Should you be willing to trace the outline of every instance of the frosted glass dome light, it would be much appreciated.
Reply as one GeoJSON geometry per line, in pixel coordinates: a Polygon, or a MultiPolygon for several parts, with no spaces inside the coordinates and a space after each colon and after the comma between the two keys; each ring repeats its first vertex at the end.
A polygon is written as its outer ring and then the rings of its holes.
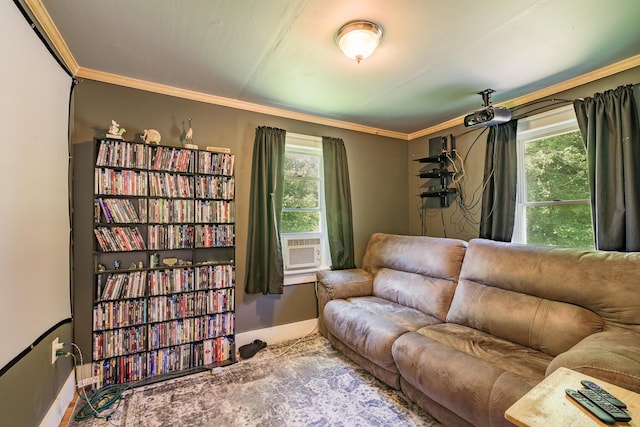
{"type": "Polygon", "coordinates": [[[338,44],[340,48],[346,56],[359,62],[372,54],[379,44],[383,31],[379,25],[369,21],[353,21],[344,25],[338,30],[336,38],[338,44]]]}

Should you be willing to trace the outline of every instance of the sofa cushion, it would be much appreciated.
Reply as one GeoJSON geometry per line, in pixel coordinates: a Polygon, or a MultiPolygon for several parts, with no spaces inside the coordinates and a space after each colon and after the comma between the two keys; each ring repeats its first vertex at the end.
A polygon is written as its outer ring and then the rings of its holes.
{"type": "Polygon", "coordinates": [[[449,280],[455,283],[458,278],[465,253],[467,243],[462,240],[421,236],[410,236],[375,233],[370,238],[363,259],[362,268],[375,275],[381,267],[449,280]]]}
{"type": "Polygon", "coordinates": [[[640,394],[640,335],[634,332],[614,330],[597,333],[589,336],[568,351],[557,356],[547,368],[547,376],[560,367],[568,368],[604,380],[640,394]]]}
{"type": "Polygon", "coordinates": [[[586,250],[513,244],[482,239],[472,239],[469,244],[460,275],[460,281],[469,281],[583,307],[595,313],[604,319],[604,329],[624,329],[640,332],[640,292],[638,292],[638,271],[640,267],[640,252],[630,253],[586,250]]]}
{"type": "Polygon", "coordinates": [[[552,358],[544,353],[501,339],[468,327],[452,324],[441,324],[422,328],[402,335],[393,343],[392,352],[402,379],[430,399],[445,407],[471,424],[478,426],[490,426],[508,425],[503,414],[507,408],[544,378],[545,371],[552,358]]]}
{"type": "Polygon", "coordinates": [[[518,292],[514,292],[476,283],[468,280],[460,280],[447,317],[447,322],[468,326],[490,334],[555,356],[567,350],[587,336],[602,330],[604,323],[602,319],[593,312],[578,306],[545,299],[518,292]]]}
{"type": "Polygon", "coordinates": [[[369,360],[392,372],[398,372],[391,353],[391,346],[397,337],[407,332],[416,330],[426,325],[440,323],[439,319],[425,314],[417,310],[386,300],[374,296],[350,298],[346,300],[334,300],[327,303],[324,310],[324,320],[327,328],[330,333],[354,351],[360,354],[369,360]]]}
{"type": "Polygon", "coordinates": [[[449,280],[437,278],[385,268],[380,268],[375,276],[373,284],[373,295],[401,305],[419,310],[424,313],[431,315],[442,321],[445,320],[455,289],[455,284],[449,280]]]}
{"type": "MultiPolygon", "coordinates": [[[[605,329],[607,323],[595,310],[605,311],[599,305],[605,291],[588,288],[586,278],[582,287],[572,276],[587,277],[580,269],[580,259],[585,255],[583,251],[509,244],[479,239],[475,239],[470,242],[450,309],[446,321],[465,325],[555,356],[569,349],[587,336],[605,329]],[[583,293],[591,293],[588,298],[583,293]]],[[[610,313],[610,317],[619,316],[606,309],[610,313]]],[[[584,264],[583,268],[592,268],[584,264]]]]}

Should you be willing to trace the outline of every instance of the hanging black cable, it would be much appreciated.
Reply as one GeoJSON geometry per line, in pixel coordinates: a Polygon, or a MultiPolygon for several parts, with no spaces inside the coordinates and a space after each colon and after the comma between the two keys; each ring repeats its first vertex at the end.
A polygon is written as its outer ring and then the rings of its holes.
{"type": "Polygon", "coordinates": [[[42,33],[25,8],[19,0],[14,0],[14,3],[25,19],[29,25],[43,44],[63,70],[71,77],[73,77],[73,74],[59,57],[57,53],[50,45],[48,40],[42,33]]]}

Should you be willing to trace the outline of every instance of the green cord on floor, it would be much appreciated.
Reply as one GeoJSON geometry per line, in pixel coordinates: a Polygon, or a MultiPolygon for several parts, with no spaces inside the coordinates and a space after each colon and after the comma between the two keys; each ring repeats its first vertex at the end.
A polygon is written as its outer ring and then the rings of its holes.
{"type": "MultiPolygon", "coordinates": [[[[73,367],[78,396],[86,402],[84,404],[76,414],[74,418],[77,421],[82,421],[91,418],[105,418],[112,414],[119,406],[122,399],[129,398],[132,394],[126,396],[122,396],[127,390],[134,390],[130,384],[109,385],[98,390],[89,398],[84,390],[78,386],[77,360],[74,353],[61,350],[57,350],[57,356],[72,357],[73,361],[73,367]],[[101,415],[101,413],[111,408],[111,411],[107,414],[101,415]]],[[[76,348],[79,353],[82,362],[82,353],[75,343],[68,343],[76,348]]]]}
{"type": "Polygon", "coordinates": [[[93,417],[102,418],[105,416],[100,416],[100,413],[109,409],[113,409],[107,416],[117,409],[122,399],[127,397],[123,397],[123,393],[133,388],[129,385],[110,385],[96,391],[96,393],[92,395],[90,399],[86,401],[74,417],[76,421],[82,421],[93,417]]]}

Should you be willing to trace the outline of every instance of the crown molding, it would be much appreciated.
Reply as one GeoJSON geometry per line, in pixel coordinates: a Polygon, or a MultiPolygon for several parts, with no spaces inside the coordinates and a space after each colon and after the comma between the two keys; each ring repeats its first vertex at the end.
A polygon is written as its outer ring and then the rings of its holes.
{"type": "MultiPolygon", "coordinates": [[[[464,115],[427,128],[410,133],[405,133],[371,127],[354,123],[307,114],[208,94],[174,87],[85,68],[79,66],[43,4],[40,0],[25,0],[25,2],[42,28],[48,38],[74,76],[177,97],[264,114],[286,118],[402,140],[409,141],[455,127],[463,124],[464,115]]],[[[636,67],[640,66],[640,54],[618,62],[536,91],[504,102],[497,105],[509,108],[538,100],[615,74],[636,67]]]]}
{"type": "Polygon", "coordinates": [[[25,0],[25,2],[37,21],[55,50],[56,50],[72,75],[76,74],[79,68],[78,64],[54,23],[45,7],[40,0],[25,0]]]}
{"type": "MultiPolygon", "coordinates": [[[[509,108],[522,105],[548,97],[609,76],[640,66],[640,54],[615,63],[570,79],[504,102],[497,105],[509,108]]],[[[407,138],[409,141],[463,124],[464,122],[464,115],[450,120],[431,127],[408,134],[407,138]]]]}
{"type": "Polygon", "coordinates": [[[370,134],[398,139],[407,140],[407,134],[388,130],[375,128],[354,123],[316,116],[309,114],[273,107],[248,102],[175,87],[103,72],[91,69],[79,67],[76,77],[89,79],[152,92],[222,106],[285,118],[323,125],[370,134]]]}

